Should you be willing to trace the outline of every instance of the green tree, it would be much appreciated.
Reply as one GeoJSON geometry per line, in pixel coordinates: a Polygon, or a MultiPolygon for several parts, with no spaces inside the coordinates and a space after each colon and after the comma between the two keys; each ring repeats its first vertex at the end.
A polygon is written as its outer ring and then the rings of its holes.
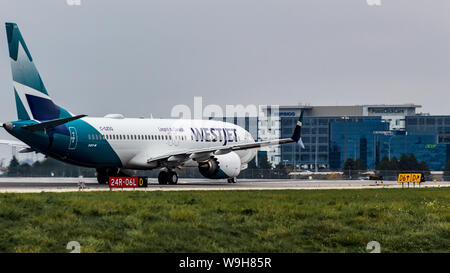
{"type": "Polygon", "coordinates": [[[425,161],[421,161],[419,164],[419,166],[418,170],[422,172],[426,175],[429,175],[430,173],[430,169],[426,162],[425,161]]]}
{"type": "Polygon", "coordinates": [[[288,176],[288,172],[285,165],[280,162],[275,166],[274,171],[277,176],[281,178],[287,178],[288,176]]]}
{"type": "Polygon", "coordinates": [[[19,174],[19,167],[20,165],[16,157],[14,156],[11,160],[9,164],[8,170],[7,172],[7,176],[18,176],[19,174]]]}
{"type": "Polygon", "coordinates": [[[413,155],[415,154],[410,154],[410,156],[408,158],[408,164],[409,170],[416,171],[416,170],[420,170],[420,165],[415,156],[413,155]]]}
{"type": "Polygon", "coordinates": [[[269,162],[266,154],[263,154],[261,157],[259,164],[259,168],[262,169],[272,169],[273,167],[272,163],[269,162]]]}
{"type": "Polygon", "coordinates": [[[402,154],[402,155],[399,161],[399,166],[398,170],[402,171],[406,171],[409,170],[409,159],[407,155],[406,154],[402,154]]]}
{"type": "Polygon", "coordinates": [[[344,163],[343,170],[344,175],[349,176],[351,175],[351,171],[355,169],[355,163],[352,158],[348,158],[344,163]]]}
{"type": "Polygon", "coordinates": [[[27,176],[25,177],[33,176],[32,167],[32,166],[27,163],[25,163],[18,166],[18,172],[20,176],[27,176]]]}
{"type": "Polygon", "coordinates": [[[254,159],[248,163],[248,169],[257,169],[257,166],[255,160],[254,159]]]}
{"type": "Polygon", "coordinates": [[[399,163],[398,159],[395,156],[391,159],[390,164],[390,170],[398,170],[399,168],[399,163]]]}
{"type": "Polygon", "coordinates": [[[361,159],[359,158],[355,160],[354,165],[355,170],[365,170],[367,169],[365,165],[361,159]]]}
{"type": "Polygon", "coordinates": [[[391,165],[387,156],[384,156],[378,164],[377,164],[375,169],[378,170],[388,170],[390,169],[390,165],[391,165]]]}

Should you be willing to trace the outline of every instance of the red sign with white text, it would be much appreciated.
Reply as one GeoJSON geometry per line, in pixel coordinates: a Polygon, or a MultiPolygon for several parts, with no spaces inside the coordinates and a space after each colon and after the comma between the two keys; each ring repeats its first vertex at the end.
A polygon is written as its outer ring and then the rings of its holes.
{"type": "Polygon", "coordinates": [[[109,187],[114,188],[132,188],[143,187],[147,187],[147,178],[145,177],[109,177],[109,187]]]}

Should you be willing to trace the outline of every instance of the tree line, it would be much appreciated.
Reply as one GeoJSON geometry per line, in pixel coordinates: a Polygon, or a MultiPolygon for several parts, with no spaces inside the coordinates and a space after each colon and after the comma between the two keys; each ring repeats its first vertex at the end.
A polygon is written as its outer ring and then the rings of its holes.
{"type": "Polygon", "coordinates": [[[53,176],[58,177],[77,177],[81,176],[86,177],[94,177],[96,173],[95,169],[89,168],[80,167],[62,162],[52,158],[47,158],[42,161],[37,161],[32,164],[24,163],[20,164],[16,157],[13,157],[10,162],[6,175],[7,176],[15,177],[19,176],[24,177],[49,177],[53,176]]]}
{"type": "Polygon", "coordinates": [[[387,156],[384,156],[381,161],[377,164],[375,169],[378,170],[407,171],[416,171],[427,172],[431,171],[425,161],[418,162],[414,154],[407,155],[403,154],[399,160],[394,156],[390,161],[387,156]]]}
{"type": "MultiPolygon", "coordinates": [[[[429,167],[425,161],[418,162],[414,154],[407,155],[403,154],[400,159],[400,160],[395,157],[393,157],[390,161],[386,155],[375,165],[375,170],[380,171],[423,171],[427,172],[430,171],[429,167]]],[[[367,170],[366,166],[361,159],[352,160],[352,158],[348,158],[344,163],[343,170],[367,170]]]]}

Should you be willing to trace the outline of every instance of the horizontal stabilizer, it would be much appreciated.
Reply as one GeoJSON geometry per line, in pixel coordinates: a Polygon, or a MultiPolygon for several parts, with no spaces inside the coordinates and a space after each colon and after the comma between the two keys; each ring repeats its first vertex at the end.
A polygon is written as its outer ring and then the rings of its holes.
{"type": "Polygon", "coordinates": [[[49,129],[66,123],[71,121],[79,119],[84,117],[88,115],[76,115],[78,116],[68,117],[70,118],[57,119],[49,121],[42,122],[37,124],[27,125],[26,125],[21,128],[27,129],[32,131],[36,131],[49,129]]]}
{"type": "Polygon", "coordinates": [[[24,148],[18,151],[20,153],[30,153],[36,151],[32,148],[28,147],[29,148],[24,148]]]}

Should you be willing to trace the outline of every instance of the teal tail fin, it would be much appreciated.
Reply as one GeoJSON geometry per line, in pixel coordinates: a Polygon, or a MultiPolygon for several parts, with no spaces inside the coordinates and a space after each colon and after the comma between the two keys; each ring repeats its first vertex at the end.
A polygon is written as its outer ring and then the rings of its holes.
{"type": "Polygon", "coordinates": [[[43,121],[63,118],[67,118],[72,116],[69,112],[53,103],[33,62],[33,59],[18,27],[16,23],[6,23],[6,30],[10,56],[17,112],[19,120],[34,120],[43,121]]]}

